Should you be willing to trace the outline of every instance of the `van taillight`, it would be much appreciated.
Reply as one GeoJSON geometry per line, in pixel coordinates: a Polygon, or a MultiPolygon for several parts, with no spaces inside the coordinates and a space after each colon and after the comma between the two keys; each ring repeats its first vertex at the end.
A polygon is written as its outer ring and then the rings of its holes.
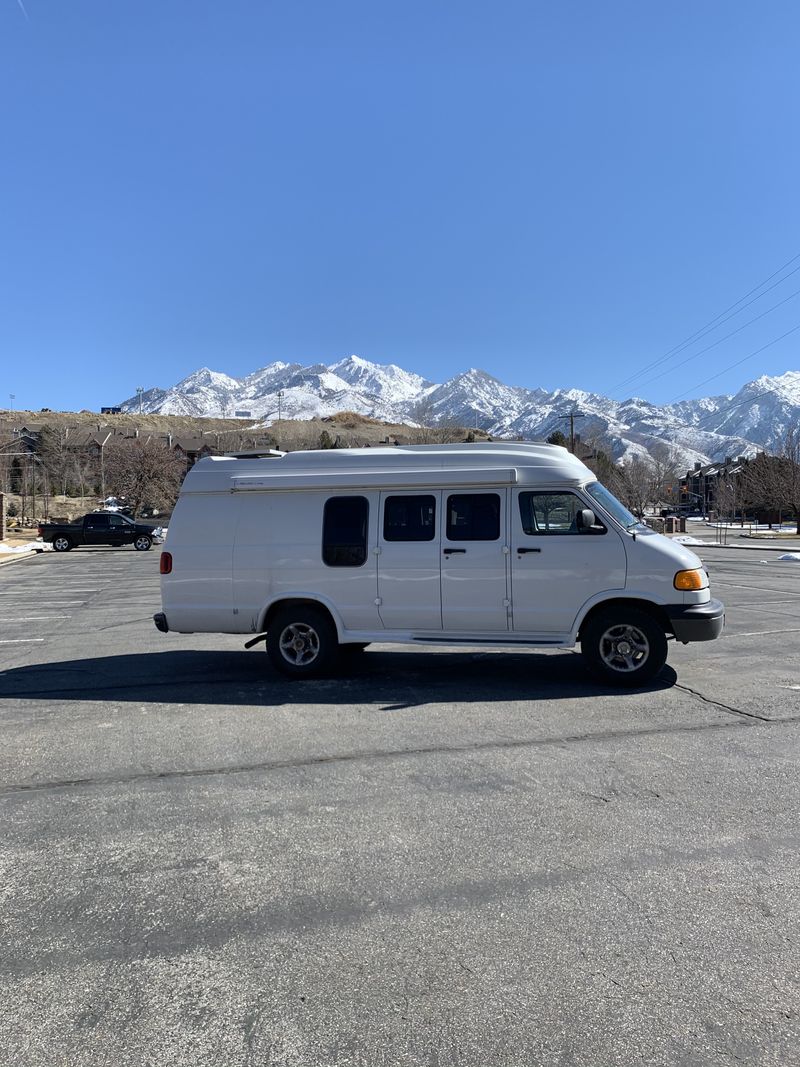
{"type": "Polygon", "coordinates": [[[162,551],[160,558],[160,573],[163,575],[172,573],[172,557],[170,552],[162,551]]]}

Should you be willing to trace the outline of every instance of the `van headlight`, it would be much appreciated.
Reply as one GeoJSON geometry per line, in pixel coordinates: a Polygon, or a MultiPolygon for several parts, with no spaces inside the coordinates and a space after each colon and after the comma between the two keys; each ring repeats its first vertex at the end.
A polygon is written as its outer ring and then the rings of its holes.
{"type": "Polygon", "coordinates": [[[683,570],[676,573],[673,582],[675,589],[683,591],[694,591],[703,589],[708,587],[708,577],[706,573],[703,569],[693,569],[689,570],[683,570]]]}

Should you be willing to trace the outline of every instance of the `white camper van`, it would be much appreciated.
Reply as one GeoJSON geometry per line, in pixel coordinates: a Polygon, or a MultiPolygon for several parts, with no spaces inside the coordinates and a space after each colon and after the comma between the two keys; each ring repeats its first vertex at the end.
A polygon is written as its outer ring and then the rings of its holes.
{"type": "Polygon", "coordinates": [[[202,459],[188,473],[172,518],[161,562],[163,611],[154,617],[159,631],[255,634],[248,647],[263,639],[274,667],[292,677],[309,677],[329,670],[339,655],[377,641],[420,644],[573,647],[578,641],[590,669],[604,681],[627,686],[642,684],[660,670],[666,659],[668,634],[683,643],[718,638],[724,622],[724,605],[710,597],[708,577],[699,558],[685,547],[651,531],[622,506],[585,465],[559,445],[494,443],[243,454],[202,459]]]}

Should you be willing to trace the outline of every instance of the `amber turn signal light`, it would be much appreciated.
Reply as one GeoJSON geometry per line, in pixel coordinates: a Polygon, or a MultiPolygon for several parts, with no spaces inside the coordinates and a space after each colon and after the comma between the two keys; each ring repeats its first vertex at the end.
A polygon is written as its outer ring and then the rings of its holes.
{"type": "Polygon", "coordinates": [[[707,576],[703,570],[697,569],[678,571],[674,578],[674,587],[679,590],[686,591],[700,590],[707,587],[708,583],[707,576]]]}
{"type": "MultiPolygon", "coordinates": [[[[162,551],[160,558],[160,573],[163,575],[172,573],[172,554],[166,551],[162,551]]],[[[684,572],[688,574],[692,572],[684,572]]]]}

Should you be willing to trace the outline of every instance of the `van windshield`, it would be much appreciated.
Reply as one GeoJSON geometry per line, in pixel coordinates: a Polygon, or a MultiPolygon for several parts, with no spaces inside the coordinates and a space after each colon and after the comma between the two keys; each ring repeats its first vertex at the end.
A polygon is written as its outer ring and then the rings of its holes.
{"type": "Polygon", "coordinates": [[[594,482],[585,487],[587,493],[600,504],[602,508],[626,529],[630,529],[643,525],[623,504],[619,502],[609,490],[599,482],[594,482]]]}

